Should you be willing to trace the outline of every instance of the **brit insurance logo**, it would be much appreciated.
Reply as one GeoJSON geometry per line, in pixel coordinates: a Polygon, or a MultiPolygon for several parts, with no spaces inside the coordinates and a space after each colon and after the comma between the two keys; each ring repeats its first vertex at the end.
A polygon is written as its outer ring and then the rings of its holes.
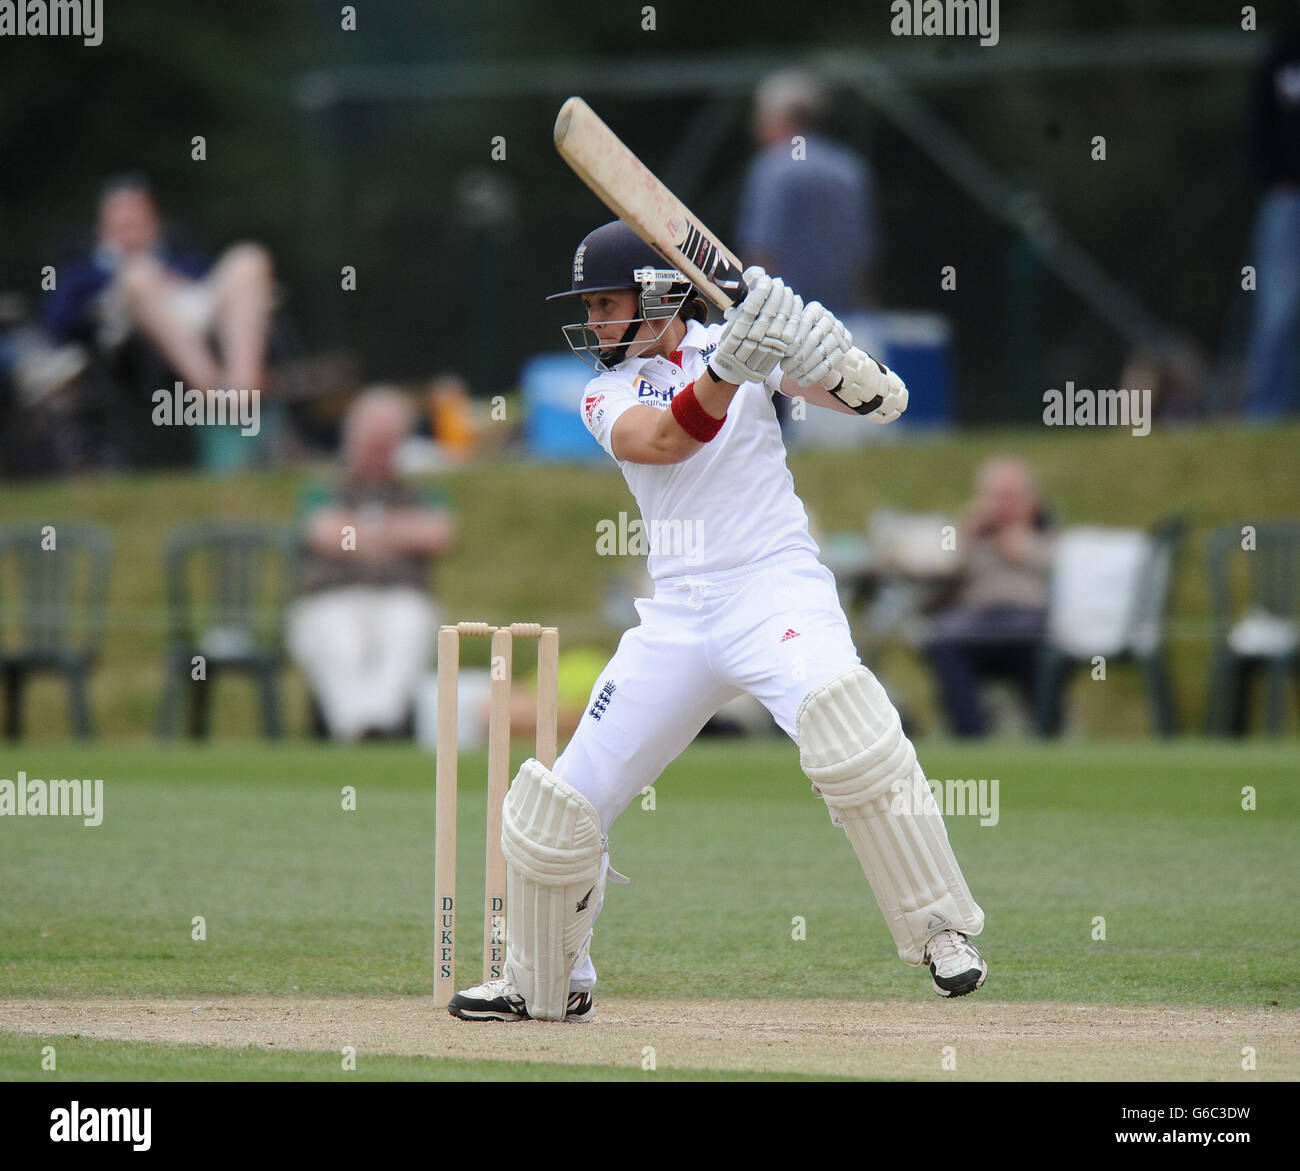
{"type": "Polygon", "coordinates": [[[674,391],[661,389],[644,377],[637,379],[635,389],[637,398],[639,402],[665,405],[670,404],[674,396],[674,391]]]}

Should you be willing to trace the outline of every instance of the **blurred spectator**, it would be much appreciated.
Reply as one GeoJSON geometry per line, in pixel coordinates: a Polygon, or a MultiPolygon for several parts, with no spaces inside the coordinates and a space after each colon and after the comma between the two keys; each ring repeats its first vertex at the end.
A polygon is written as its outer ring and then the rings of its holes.
{"type": "Polygon", "coordinates": [[[92,253],[68,267],[60,265],[57,287],[44,302],[43,324],[58,341],[81,341],[103,352],[117,349],[137,330],[190,389],[264,390],[266,341],[274,298],[271,258],[262,246],[246,242],[227,249],[213,266],[196,254],[175,248],[165,238],[160,213],[148,184],[142,176],[129,175],[110,180],[101,193],[97,210],[96,244],[92,253]]]}
{"type": "Polygon", "coordinates": [[[291,604],[286,624],[289,653],[304,672],[332,737],[342,740],[399,735],[407,728],[417,685],[429,661],[437,619],[429,593],[430,563],[454,544],[456,526],[444,501],[421,496],[397,479],[393,456],[412,429],[416,412],[408,398],[389,388],[372,388],[355,401],[343,425],[343,474],[335,487],[313,491],[304,506],[305,563],[301,597],[291,604]]]}
{"type": "Polygon", "coordinates": [[[56,346],[46,331],[28,320],[21,299],[11,295],[0,299],[0,382],[8,385],[20,406],[32,406],[63,389],[86,369],[87,357],[83,348],[75,342],[56,346]]]}
{"type": "Polygon", "coordinates": [[[986,677],[1012,678],[1031,707],[1034,703],[1040,649],[1045,630],[1048,576],[1051,554],[1049,523],[1027,463],[1004,456],[986,461],[976,472],[975,495],[958,527],[957,547],[962,563],[951,604],[936,616],[927,639],[927,651],[935,671],[950,731],[960,737],[982,736],[986,731],[986,721],[977,688],[986,677]]]}
{"type": "MultiPolygon", "coordinates": [[[[814,79],[793,70],[772,74],[756,91],[752,130],[760,152],[750,164],[744,183],[736,232],[737,246],[747,264],[756,264],[781,277],[808,303],[816,300],[840,316],[872,303],[877,240],[872,176],[867,162],[859,155],[823,136],[821,129],[829,106],[824,90],[814,79]]],[[[773,401],[783,429],[789,417],[790,400],[778,394],[773,401]]]]}
{"type": "Polygon", "coordinates": [[[1257,419],[1275,419],[1300,408],[1300,366],[1297,362],[1297,339],[1300,335],[1300,24],[1292,24],[1276,43],[1256,77],[1251,114],[1251,138],[1256,174],[1263,190],[1255,226],[1251,263],[1255,266],[1257,284],[1253,302],[1254,315],[1248,340],[1246,370],[1246,414],[1257,419]]]}
{"type": "Polygon", "coordinates": [[[752,132],[761,151],[751,163],[744,184],[736,233],[738,251],[749,264],[758,264],[782,278],[808,302],[816,300],[840,316],[873,301],[873,267],[877,250],[874,191],[870,168],[863,157],[823,136],[821,128],[829,108],[825,92],[814,79],[796,72],[780,72],[765,80],[756,93],[752,132]]]}
{"type": "Polygon", "coordinates": [[[473,454],[478,440],[478,428],[474,404],[467,382],[457,374],[441,374],[431,382],[428,392],[428,405],[431,430],[435,440],[452,460],[463,460],[473,454]]]}
{"type": "Polygon", "coordinates": [[[50,474],[79,464],[80,447],[78,429],[71,422],[70,388],[87,367],[87,352],[76,343],[54,346],[46,332],[28,319],[25,299],[13,294],[0,294],[0,476],[11,477],[35,474],[50,474]]]}

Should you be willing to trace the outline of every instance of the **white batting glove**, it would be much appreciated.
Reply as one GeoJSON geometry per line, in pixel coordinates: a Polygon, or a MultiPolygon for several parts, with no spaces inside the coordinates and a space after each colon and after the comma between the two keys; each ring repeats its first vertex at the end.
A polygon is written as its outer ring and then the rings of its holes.
{"type": "Polygon", "coordinates": [[[818,384],[835,385],[839,378],[839,365],[852,346],[852,336],[844,325],[817,301],[805,305],[799,325],[794,349],[782,364],[783,374],[803,388],[818,384]]]}
{"type": "Polygon", "coordinates": [[[724,316],[727,322],[717,347],[709,360],[710,367],[720,379],[737,384],[749,381],[762,381],[780,359],[787,355],[794,342],[803,311],[802,300],[778,278],[769,277],[760,266],[752,266],[743,275],[749,293],[740,304],[727,310],[724,316]]]}
{"type": "Polygon", "coordinates": [[[832,395],[874,423],[885,424],[895,421],[906,409],[908,402],[908,390],[899,376],[865,352],[854,349],[845,356],[839,368],[844,381],[827,387],[832,395]]]}

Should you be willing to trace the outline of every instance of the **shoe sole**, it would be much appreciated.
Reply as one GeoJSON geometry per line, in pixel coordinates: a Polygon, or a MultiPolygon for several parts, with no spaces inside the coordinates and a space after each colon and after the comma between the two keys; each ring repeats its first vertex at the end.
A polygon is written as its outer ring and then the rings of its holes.
{"type": "Polygon", "coordinates": [[[987,965],[982,965],[978,979],[966,985],[948,989],[942,988],[932,976],[932,984],[937,994],[945,998],[954,998],[968,995],[982,987],[986,980],[988,972],[987,965]]]}
{"type": "MultiPolygon", "coordinates": [[[[531,1016],[522,1016],[512,1013],[504,1013],[493,1010],[480,1012],[467,1011],[456,1006],[448,1006],[448,1013],[456,1018],[467,1021],[480,1022],[493,1021],[507,1023],[533,1020],[531,1016]]],[[[582,1014],[568,1014],[562,1023],[584,1024],[593,1021],[595,1014],[594,1005],[582,1014]]]]}
{"type": "Polygon", "coordinates": [[[449,1006],[449,1014],[458,1019],[469,1021],[486,1021],[509,1022],[530,1020],[531,1018],[517,1015],[512,1013],[504,1014],[488,1011],[480,1013],[475,1013],[449,1006]]]}

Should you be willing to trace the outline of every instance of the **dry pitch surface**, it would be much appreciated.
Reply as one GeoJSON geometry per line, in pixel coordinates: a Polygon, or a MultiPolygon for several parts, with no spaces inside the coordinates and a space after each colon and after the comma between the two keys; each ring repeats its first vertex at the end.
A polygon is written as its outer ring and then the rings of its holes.
{"type": "Polygon", "coordinates": [[[733,1000],[708,1002],[615,998],[599,1001],[596,1021],[585,1025],[467,1023],[454,1020],[424,997],[328,998],[237,997],[205,1000],[102,997],[76,1000],[0,999],[0,1031],[94,1039],[332,1052],[355,1045],[359,1062],[370,1054],[602,1065],[640,1070],[647,1045],[653,1047],[658,1071],[670,1078],[673,1070],[742,1070],[813,1075],[911,1079],[1142,1080],[1300,1080],[1300,1013],[1278,1009],[1198,1007],[1139,1008],[1057,1003],[1003,1003],[988,1001],[733,1000]],[[1244,1046],[1255,1049],[1256,1070],[1242,1070],[1244,1046]],[[952,1047],[956,1070],[942,1068],[945,1048],[952,1047]]]}

